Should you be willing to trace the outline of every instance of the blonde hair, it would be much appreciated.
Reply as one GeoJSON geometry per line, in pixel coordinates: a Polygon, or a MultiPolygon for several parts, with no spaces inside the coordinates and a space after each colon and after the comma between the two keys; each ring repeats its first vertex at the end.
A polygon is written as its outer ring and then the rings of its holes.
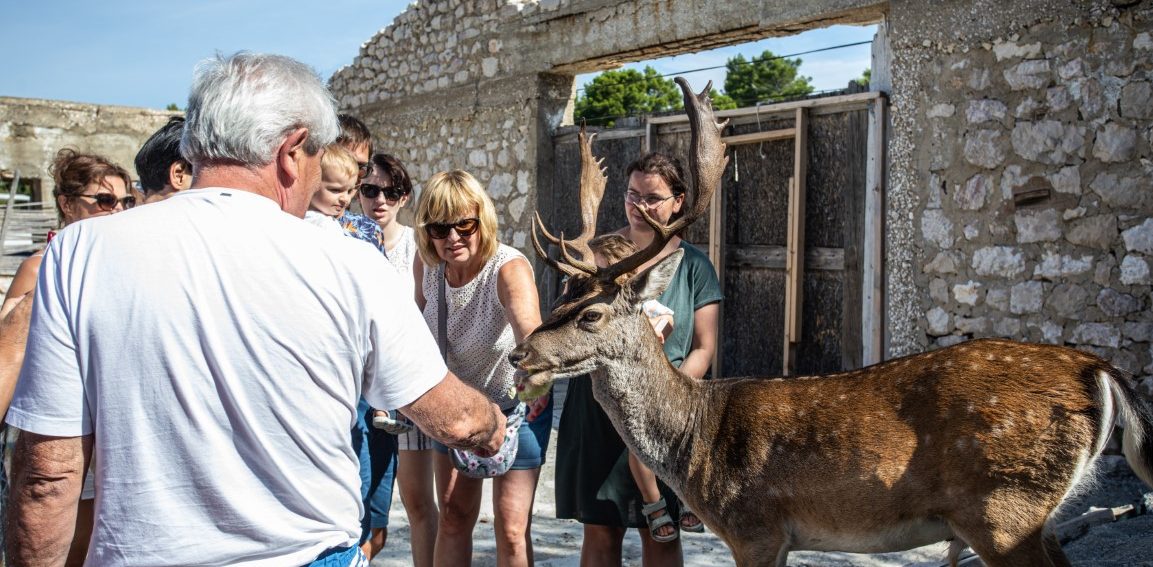
{"type": "Polygon", "coordinates": [[[427,224],[454,222],[472,216],[474,209],[480,225],[473,238],[479,238],[479,255],[484,263],[495,255],[499,244],[497,237],[498,224],[494,205],[482,186],[470,173],[460,170],[436,173],[425,184],[420,194],[415,215],[416,228],[415,234],[421,258],[426,266],[437,266],[441,261],[434,244],[424,228],[427,224]]]}
{"type": "Polygon", "coordinates": [[[321,159],[322,174],[329,176],[336,174],[342,174],[346,178],[351,178],[355,181],[357,177],[358,169],[358,164],[352,153],[342,145],[335,143],[326,146],[325,151],[321,159]]]}

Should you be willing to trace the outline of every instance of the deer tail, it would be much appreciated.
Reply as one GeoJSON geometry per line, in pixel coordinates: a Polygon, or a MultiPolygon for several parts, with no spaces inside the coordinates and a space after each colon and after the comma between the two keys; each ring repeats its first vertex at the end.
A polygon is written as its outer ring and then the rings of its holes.
{"type": "Polygon", "coordinates": [[[1123,428],[1122,451],[1133,471],[1148,485],[1153,487],[1153,400],[1141,395],[1136,389],[1133,378],[1115,368],[1103,373],[1108,377],[1103,376],[1108,384],[1120,423],[1123,428]]]}

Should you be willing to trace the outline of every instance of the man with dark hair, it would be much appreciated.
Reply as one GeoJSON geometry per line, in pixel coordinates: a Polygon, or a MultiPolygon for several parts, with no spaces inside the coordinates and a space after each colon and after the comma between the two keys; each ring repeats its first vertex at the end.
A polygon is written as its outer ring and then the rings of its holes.
{"type": "Polygon", "coordinates": [[[185,122],[184,116],[172,116],[168,122],[151,136],[144,144],[135,157],[135,165],[139,178],[140,187],[144,194],[144,204],[160,201],[179,191],[187,189],[192,186],[192,168],[190,163],[180,155],[179,145],[185,122]]]}
{"type": "Polygon", "coordinates": [[[370,159],[373,152],[372,136],[366,125],[356,117],[342,112],[338,117],[340,132],[335,142],[352,152],[358,164],[358,181],[367,176],[371,168],[370,159]]]}

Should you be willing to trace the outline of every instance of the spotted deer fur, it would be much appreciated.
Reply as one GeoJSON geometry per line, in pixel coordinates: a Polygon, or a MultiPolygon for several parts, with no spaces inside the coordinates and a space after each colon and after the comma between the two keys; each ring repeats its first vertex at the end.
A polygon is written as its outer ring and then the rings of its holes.
{"type": "MultiPolygon", "coordinates": [[[[729,545],[738,566],[783,565],[790,549],[871,553],[901,550],[952,538],[951,563],[965,543],[990,566],[1069,565],[1047,522],[1057,505],[1087,476],[1118,421],[1124,425],[1123,450],[1131,466],[1146,483],[1153,485],[1153,404],[1135,393],[1132,379],[1094,355],[1062,347],[987,338],[832,375],[783,379],[743,378],[699,381],[670,365],[641,308],[642,301],[658,297],[680,264],[679,250],[634,277],[627,275],[703,212],[724,168],[724,149],[706,92],[695,96],[680,79],[693,132],[690,168],[695,186],[694,208],[674,226],[660,227],[645,215],[660,241],[615,266],[597,269],[587,249],[588,226],[574,243],[547,233],[538,217],[536,229],[561,249],[561,259],[549,258],[533,231],[538,255],[570,278],[550,317],[511,354],[522,386],[539,387],[556,379],[591,373],[594,395],[630,449],[663,480],[729,545]]],[[[603,176],[582,131],[582,216],[596,220],[595,207],[603,191],[603,176]]]]}

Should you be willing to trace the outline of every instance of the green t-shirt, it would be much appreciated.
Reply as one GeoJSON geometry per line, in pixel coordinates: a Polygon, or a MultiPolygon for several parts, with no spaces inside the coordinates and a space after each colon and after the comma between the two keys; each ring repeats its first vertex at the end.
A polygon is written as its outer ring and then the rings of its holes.
{"type": "Polygon", "coordinates": [[[665,291],[658,301],[673,311],[674,326],[672,332],[665,342],[664,349],[667,357],[674,366],[679,368],[691,349],[694,329],[694,311],[708,304],[720,302],[723,298],[716,272],[706,254],[694,246],[682,240],[679,248],[684,251],[681,263],[665,291]]]}

